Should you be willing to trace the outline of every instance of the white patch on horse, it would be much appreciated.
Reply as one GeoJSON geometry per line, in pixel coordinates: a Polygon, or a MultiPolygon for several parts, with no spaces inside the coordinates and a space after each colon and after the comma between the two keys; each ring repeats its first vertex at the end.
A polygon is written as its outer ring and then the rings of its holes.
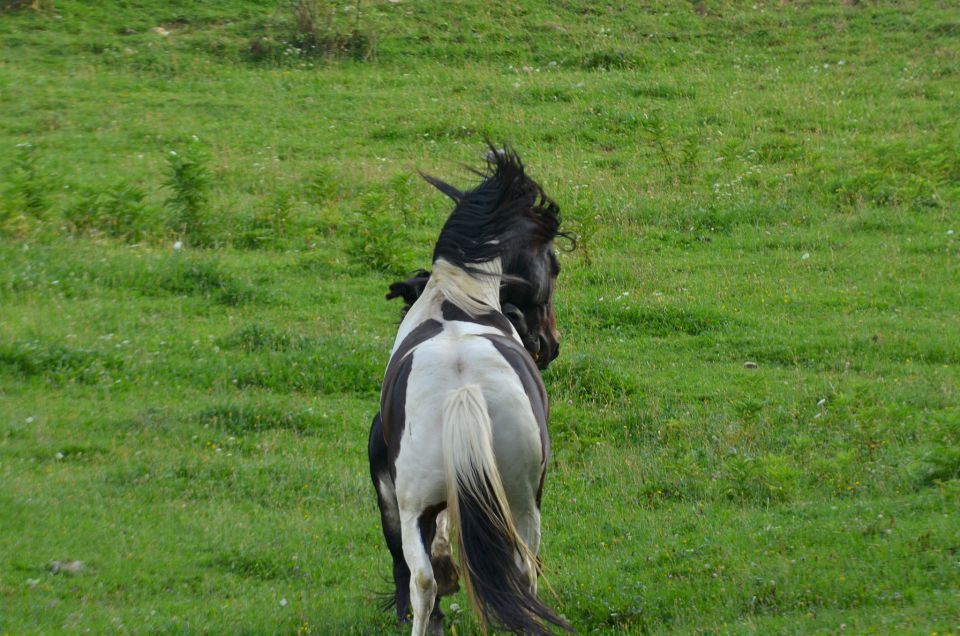
{"type": "MultiPolygon", "coordinates": [[[[379,491],[387,502],[396,502],[396,496],[393,481],[382,478],[379,479],[379,491]]],[[[399,517],[399,513],[396,507],[392,506],[382,511],[389,524],[394,527],[399,526],[400,521],[399,517]]]]}

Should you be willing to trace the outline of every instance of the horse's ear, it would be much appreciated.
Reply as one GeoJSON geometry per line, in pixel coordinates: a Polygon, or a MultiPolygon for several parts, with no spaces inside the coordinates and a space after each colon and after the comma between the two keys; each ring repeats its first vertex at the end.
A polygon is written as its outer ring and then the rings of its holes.
{"type": "Polygon", "coordinates": [[[413,305],[422,293],[429,279],[430,273],[424,270],[420,270],[415,276],[405,281],[398,281],[391,284],[389,290],[385,297],[388,300],[399,297],[402,298],[407,308],[413,305]]]}
{"type": "Polygon", "coordinates": [[[453,186],[436,178],[421,172],[420,174],[423,179],[446,195],[456,203],[458,203],[462,200],[464,193],[453,186]]]}

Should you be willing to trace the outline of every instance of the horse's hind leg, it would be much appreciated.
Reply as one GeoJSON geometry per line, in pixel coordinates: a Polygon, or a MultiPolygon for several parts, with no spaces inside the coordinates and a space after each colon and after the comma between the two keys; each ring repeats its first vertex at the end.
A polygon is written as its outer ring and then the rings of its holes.
{"type": "Polygon", "coordinates": [[[538,565],[537,561],[541,537],[539,508],[531,503],[528,508],[515,515],[515,524],[520,535],[533,558],[522,558],[519,564],[525,575],[532,591],[536,594],[537,588],[538,565]]]}
{"type": "MultiPolygon", "coordinates": [[[[438,597],[455,594],[459,589],[459,578],[457,570],[452,558],[450,539],[449,514],[444,510],[436,516],[435,535],[430,543],[431,547],[431,562],[438,585],[438,597]]],[[[428,537],[424,537],[425,543],[428,537]]]]}
{"type": "Polygon", "coordinates": [[[401,509],[400,513],[403,553],[411,574],[409,587],[413,618],[412,636],[425,636],[435,604],[437,586],[429,556],[421,534],[421,513],[401,509]]]}
{"type": "Polygon", "coordinates": [[[409,593],[410,571],[404,558],[399,513],[389,474],[385,474],[377,485],[378,503],[380,508],[383,533],[393,561],[393,579],[395,588],[394,603],[398,622],[404,622],[408,619],[409,605],[409,593]]]}
{"type": "Polygon", "coordinates": [[[409,589],[410,573],[403,554],[399,511],[394,482],[389,470],[388,450],[383,437],[381,416],[378,412],[372,422],[368,446],[371,477],[377,496],[381,517],[383,534],[393,560],[394,604],[398,622],[406,622],[409,610],[409,589]]]}

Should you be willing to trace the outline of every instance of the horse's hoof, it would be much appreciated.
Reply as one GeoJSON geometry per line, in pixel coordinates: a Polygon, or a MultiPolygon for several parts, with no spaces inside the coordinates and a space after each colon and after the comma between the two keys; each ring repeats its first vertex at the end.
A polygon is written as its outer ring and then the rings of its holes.
{"type": "Polygon", "coordinates": [[[459,578],[456,566],[448,555],[443,555],[445,556],[430,558],[438,586],[437,597],[448,596],[456,593],[460,588],[458,581],[459,578]]]}
{"type": "Polygon", "coordinates": [[[427,630],[426,632],[427,636],[444,636],[444,632],[443,617],[431,617],[428,622],[427,630]]]}

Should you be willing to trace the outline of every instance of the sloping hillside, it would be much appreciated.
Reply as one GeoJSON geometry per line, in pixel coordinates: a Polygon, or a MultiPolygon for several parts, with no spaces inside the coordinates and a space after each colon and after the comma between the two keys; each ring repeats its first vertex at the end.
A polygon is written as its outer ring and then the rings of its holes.
{"type": "MultiPolygon", "coordinates": [[[[467,187],[489,139],[511,142],[561,208],[566,228],[579,234],[579,249],[564,253],[557,304],[563,353],[546,373],[555,457],[545,486],[543,551],[552,602],[583,634],[960,633],[960,422],[957,313],[960,272],[960,20],[951,2],[430,2],[418,0],[344,3],[39,0],[39,9],[0,9],[0,634],[405,634],[376,606],[390,567],[365,466],[366,433],[400,313],[382,298],[390,282],[426,265],[449,203],[416,176],[419,169],[467,187]]],[[[462,594],[448,612],[448,633],[479,634],[462,594]]]]}

